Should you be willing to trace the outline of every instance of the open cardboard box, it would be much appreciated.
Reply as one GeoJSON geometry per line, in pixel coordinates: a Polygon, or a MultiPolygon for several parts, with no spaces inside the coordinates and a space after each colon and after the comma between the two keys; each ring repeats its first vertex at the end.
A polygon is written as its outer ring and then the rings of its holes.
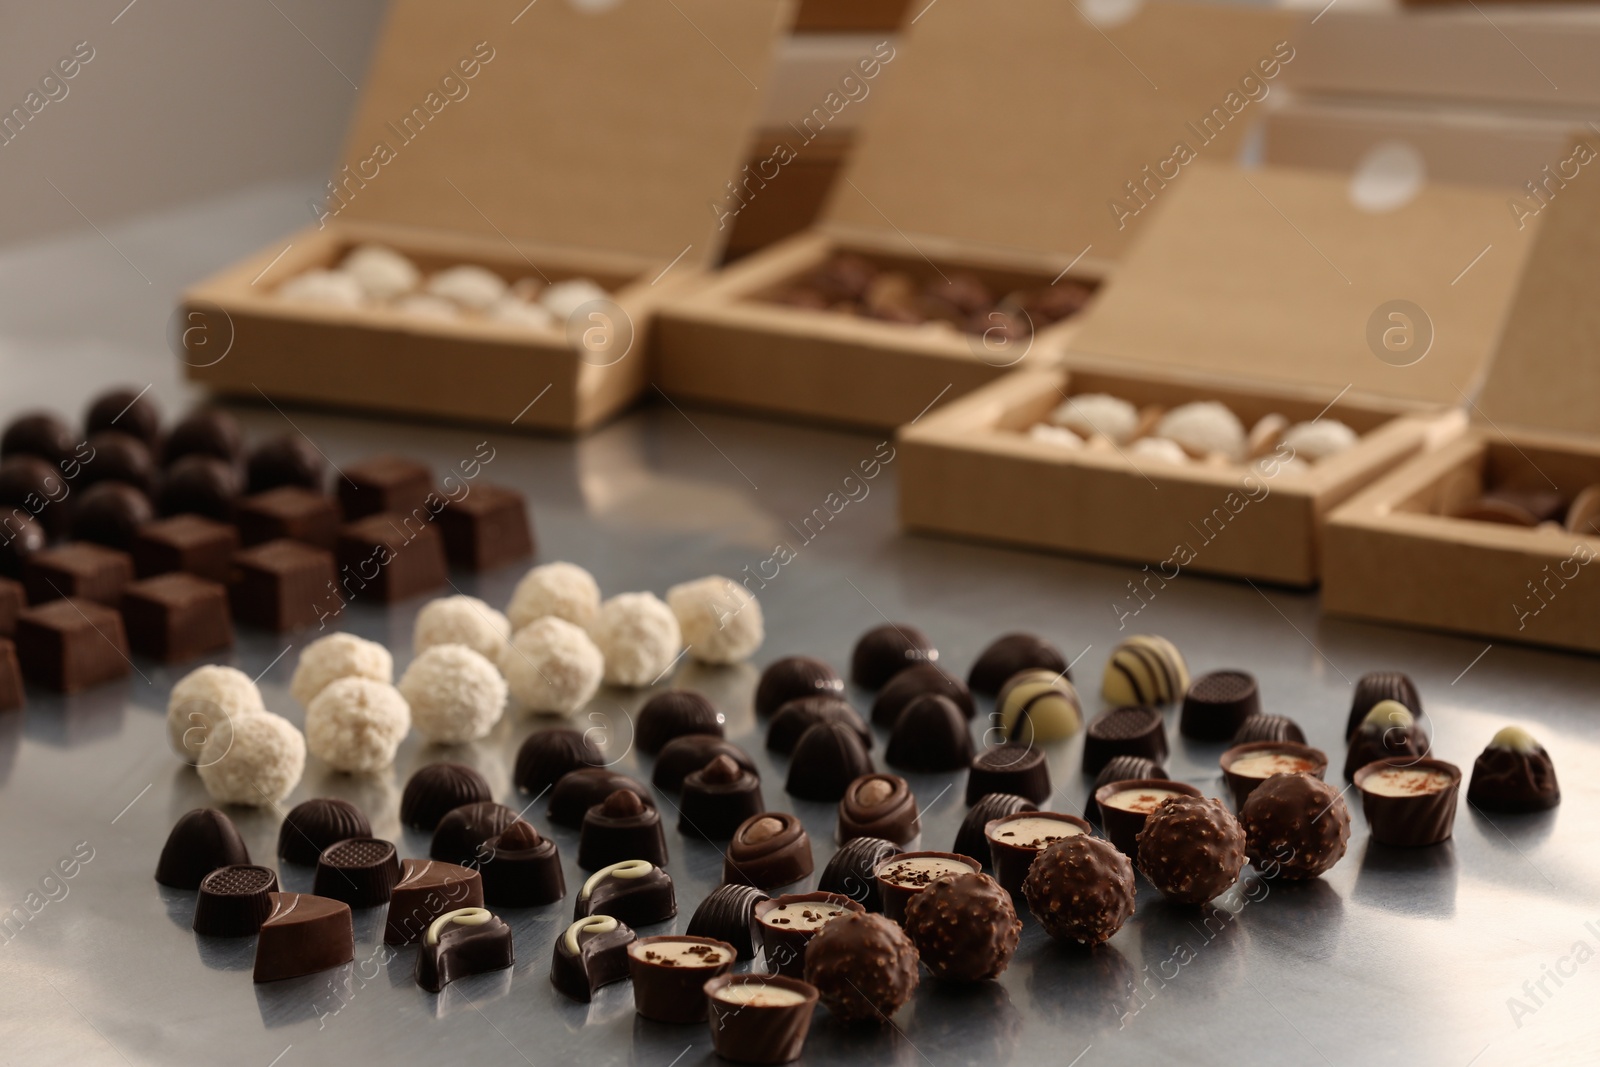
{"type": "MultiPolygon", "coordinates": [[[[956,397],[1020,366],[1053,362],[1076,317],[1036,331],[1027,343],[946,328],[886,323],[832,311],[803,310],[774,304],[770,294],[845,250],[937,278],[962,269],[1043,288],[1068,277],[1093,284],[1114,267],[1145,218],[1118,218],[1110,203],[1169,155],[1186,122],[1199,122],[1266,63],[1278,77],[1275,53],[1302,17],[1283,12],[1153,1],[1127,10],[1120,21],[1091,24],[1072,5],[1040,0],[987,4],[979,0],[941,0],[908,27],[893,56],[880,60],[874,103],[820,225],[736,264],[663,308],[657,322],[658,381],[674,397],[880,429],[903,424],[937,401],[956,397]]],[[[1218,125],[1204,152],[1212,158],[1232,158],[1254,117],[1249,106],[1218,125]]],[[[797,157],[807,151],[802,133],[793,144],[797,157]]]]}
{"type": "Polygon", "coordinates": [[[183,353],[190,377],[221,393],[564,431],[586,430],[628,405],[648,383],[647,338],[655,308],[674,286],[718,260],[725,235],[708,209],[737,170],[760,115],[760,91],[792,9],[786,0],[679,0],[674,4],[593,5],[558,0],[517,9],[491,0],[395,0],[390,11],[328,201],[314,224],[189,290],[183,298],[187,342],[183,353]],[[369,240],[392,246],[430,269],[461,263],[482,265],[509,279],[590,277],[611,291],[609,300],[570,323],[539,330],[478,320],[426,321],[386,308],[330,309],[283,301],[273,290],[303,270],[334,265],[352,246],[369,240]]]}
{"type": "Polygon", "coordinates": [[[1017,373],[900,430],[901,520],[911,529],[1097,555],[1151,565],[1146,581],[1165,582],[1188,570],[1305,586],[1320,574],[1321,526],[1329,510],[1407,459],[1464,431],[1458,405],[1487,365],[1529,244],[1509,230],[1502,194],[1429,185],[1405,203],[1380,212],[1357,206],[1342,175],[1285,169],[1242,171],[1197,163],[1162,193],[1167,203],[1080,323],[1060,369],[1017,373]],[[1141,407],[1218,399],[1249,425],[1270,412],[1296,421],[1337,418],[1361,435],[1354,446],[1301,472],[1135,459],[1119,448],[1072,450],[1028,438],[1026,431],[1071,395],[1108,391],[1141,407]],[[1376,354],[1367,341],[1374,319],[1391,324],[1380,309],[1400,297],[1425,307],[1436,339],[1418,361],[1413,348],[1376,354]],[[1495,251],[1463,271],[1491,240],[1495,251]]]}

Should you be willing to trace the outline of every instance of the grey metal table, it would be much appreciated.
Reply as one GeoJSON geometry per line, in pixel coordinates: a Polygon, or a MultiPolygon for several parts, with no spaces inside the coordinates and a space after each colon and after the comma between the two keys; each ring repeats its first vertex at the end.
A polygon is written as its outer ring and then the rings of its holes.
{"type": "MultiPolygon", "coordinates": [[[[999,981],[964,990],[926,981],[891,1029],[847,1029],[818,1012],[804,1062],[919,1065],[1224,1063],[1489,1065],[1594,1062],[1600,1029],[1592,1010],[1600,976],[1600,872],[1591,831],[1600,815],[1600,750],[1593,739],[1600,661],[1319,618],[1314,596],[1186,576],[1168,586],[1132,623],[1174,639],[1197,671],[1235,665],[1257,673],[1268,710],[1294,716],[1337,763],[1352,680],[1371,668],[1404,668],[1422,687],[1440,755],[1466,767],[1495,730],[1509,721],[1527,724],[1555,755],[1565,800],[1550,816],[1488,819],[1463,807],[1452,844],[1411,854],[1371,846],[1358,810],[1348,856],[1323,880],[1302,887],[1256,882],[1221,915],[1167,907],[1142,883],[1136,917],[1099,953],[1058,949],[1029,921],[1016,961],[999,981]]],[[[513,915],[518,961],[513,971],[466,980],[434,998],[413,984],[414,949],[383,958],[380,912],[358,915],[356,964],[309,978],[257,987],[250,980],[252,941],[201,941],[188,928],[193,896],[161,889],[150,874],[173,819],[208,800],[196,777],[168,752],[162,710],[177,671],[142,661],[131,680],[66,700],[32,692],[26,713],[0,715],[0,911],[29,915],[0,939],[0,1059],[7,1063],[229,1063],[248,1065],[351,1062],[612,1063],[688,1067],[714,1059],[705,1027],[672,1028],[636,1019],[625,983],[586,1007],[562,1000],[545,980],[552,941],[572,902],[513,915]],[[66,881],[49,876],[73,852],[90,858],[66,881]]],[[[727,714],[729,735],[758,758],[769,803],[803,815],[822,864],[832,850],[832,806],[793,802],[782,790],[786,767],[766,754],[749,704],[759,666],[783,654],[806,651],[843,667],[856,634],[886,617],[926,628],[958,674],[998,632],[1035,629],[1064,647],[1092,708],[1130,568],[902,536],[896,528],[893,461],[862,498],[805,535],[800,524],[878,444],[878,439],[656,405],[577,443],[532,439],[507,430],[411,425],[262,406],[240,411],[255,436],[297,425],[339,464],[383,448],[418,454],[443,469],[489,438],[497,452],[486,476],[531,495],[544,560],[573,559],[592,569],[607,593],[664,587],[702,574],[759,572],[781,542],[796,553],[760,591],[769,637],[753,666],[712,671],[686,665],[673,682],[705,689],[727,714]]],[[[289,229],[299,210],[290,191],[267,189],[146,222],[0,254],[0,420],[37,403],[75,411],[105,381],[150,382],[171,411],[188,398],[161,338],[175,287],[289,229]]],[[[508,781],[512,754],[537,722],[507,720],[484,743],[446,751],[407,741],[391,774],[357,781],[312,764],[290,802],[325,793],[351,797],[408,856],[425,854],[426,839],[397,825],[398,788],[418,765],[444,757],[479,766],[506,804],[525,806],[508,781]]],[[[269,707],[302,722],[286,688],[296,655],[285,639],[249,632],[226,660],[261,678],[269,707]]],[[[681,928],[721,871],[718,849],[670,835],[681,928]]],[[[964,810],[958,776],[914,776],[929,847],[948,848],[964,810]]],[[[356,603],[345,627],[388,643],[405,664],[416,603],[385,611],[356,603]]],[[[643,696],[603,691],[594,709],[608,717],[618,767],[648,778],[649,762],[627,748],[625,715],[643,696]]],[[[1215,747],[1184,742],[1174,732],[1173,774],[1221,795],[1215,747]]],[[[1051,751],[1058,809],[1078,811],[1086,793],[1076,740],[1051,751]]],[[[278,817],[244,811],[237,818],[255,857],[273,857],[278,817]]],[[[515,568],[456,583],[500,604],[520,572],[515,568]]],[[[554,829],[574,887],[576,834],[554,829]]],[[[286,888],[308,889],[308,871],[285,869],[286,888]]],[[[541,802],[528,815],[548,833],[541,802]]]]}

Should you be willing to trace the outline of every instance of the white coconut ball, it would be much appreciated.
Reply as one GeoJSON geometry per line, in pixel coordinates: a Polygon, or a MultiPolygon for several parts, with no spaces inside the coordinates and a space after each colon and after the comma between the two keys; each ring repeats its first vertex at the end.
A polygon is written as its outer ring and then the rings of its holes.
{"type": "Polygon", "coordinates": [[[335,307],[361,307],[365,302],[365,293],[360,282],[352,275],[339,271],[316,269],[301,274],[289,279],[278,288],[278,295],[283,299],[301,303],[335,307]]]}
{"type": "Polygon", "coordinates": [[[533,568],[518,582],[506,611],[514,632],[544,616],[555,616],[585,629],[594,621],[600,607],[600,591],[595,579],[583,567],[567,562],[555,562],[533,568]]]}
{"type": "Polygon", "coordinates": [[[207,665],[190,672],[174,685],[167,706],[167,723],[172,749],[190,764],[197,762],[200,749],[207,737],[227,721],[266,711],[259,689],[249,676],[231,666],[207,665]]]}
{"type": "Polygon", "coordinates": [[[1182,405],[1167,412],[1158,423],[1154,434],[1175,441],[1191,454],[1202,455],[1217,453],[1236,461],[1244,458],[1246,438],[1245,430],[1240,420],[1227,406],[1215,401],[1204,401],[1182,405]]]}
{"type": "Polygon", "coordinates": [[[1084,437],[1089,437],[1098,433],[1119,444],[1125,443],[1135,434],[1140,422],[1139,412],[1132,403],[1108,394],[1084,394],[1069,398],[1052,412],[1050,421],[1069,429],[1084,437]]]}
{"type": "Polygon", "coordinates": [[[480,599],[463,594],[431,600],[419,612],[413,630],[413,652],[419,654],[430,647],[446,644],[458,644],[467,646],[493,662],[497,659],[501,648],[509,641],[512,629],[506,616],[480,599]]]}
{"type": "Polygon", "coordinates": [[[439,321],[455,320],[461,318],[461,312],[457,305],[444,298],[424,293],[412,293],[404,296],[394,304],[395,310],[407,315],[418,318],[439,321]]]}
{"type": "Polygon", "coordinates": [[[610,294],[591,280],[581,278],[557,282],[544,289],[540,298],[542,304],[561,324],[565,324],[580,307],[592,301],[610,299],[610,294]]]}
{"type": "Polygon", "coordinates": [[[697,661],[710,664],[732,664],[748,659],[760,646],[764,638],[764,623],[760,603],[743,585],[721,576],[710,576],[674,586],[667,591],[666,601],[677,621],[683,642],[689,646],[689,655],[697,661]]]}
{"type": "Polygon", "coordinates": [[[1169,439],[1156,437],[1146,437],[1138,440],[1129,448],[1129,454],[1134,457],[1174,464],[1185,464],[1189,462],[1189,456],[1179,444],[1169,439]]]}
{"type": "Polygon", "coordinates": [[[260,807],[273,805],[287,797],[300,781],[304,770],[307,747],[306,740],[289,720],[268,712],[260,712],[233,719],[208,734],[198,753],[197,772],[209,793],[217,802],[260,807]]]}
{"type": "Polygon", "coordinates": [[[349,773],[370,773],[383,770],[392,765],[399,745],[410,729],[411,717],[407,701],[393,685],[366,677],[346,676],[331,682],[317,694],[307,707],[305,720],[306,740],[309,751],[337,770],[349,773]]]}
{"type": "Polygon", "coordinates": [[[291,697],[308,709],[312,701],[327,685],[340,678],[361,677],[384,683],[392,682],[393,662],[390,652],[383,645],[345,633],[334,633],[314,641],[303,649],[290,683],[291,697]]]}
{"type": "Polygon", "coordinates": [[[483,311],[506,294],[508,287],[503,278],[488,269],[474,265],[460,265],[437,272],[429,278],[425,288],[428,293],[448,300],[474,311],[483,311]]]}
{"type": "Polygon", "coordinates": [[[510,643],[501,650],[498,662],[512,695],[525,710],[569,714],[579,709],[593,697],[601,682],[605,665],[601,651],[585,631],[567,620],[549,614],[517,630],[510,643]]]}
{"type": "Polygon", "coordinates": [[[465,743],[485,737],[502,716],[508,692],[507,683],[493,663],[482,654],[463,644],[439,644],[426,649],[408,666],[397,687],[410,708],[413,726],[428,740],[443,744],[465,743]]]}
{"type": "Polygon", "coordinates": [[[1289,428],[1283,435],[1282,442],[1292,448],[1296,456],[1310,462],[1316,462],[1352,447],[1357,443],[1358,436],[1352,428],[1338,420],[1320,419],[1315,421],[1299,423],[1289,428]]]}
{"type": "Polygon", "coordinates": [[[548,309],[539,304],[529,303],[513,295],[509,295],[497,301],[487,309],[486,317],[492,320],[537,329],[544,329],[555,325],[555,319],[548,309]]]}
{"type": "Polygon", "coordinates": [[[604,678],[609,684],[631,687],[648,685],[657,680],[672,664],[683,649],[683,639],[679,624],[671,608],[651,593],[625,593],[610,598],[601,604],[598,614],[590,627],[590,635],[604,656],[604,678]]]}
{"type": "Polygon", "coordinates": [[[1067,428],[1046,423],[1039,423],[1032,426],[1029,430],[1028,436],[1033,440],[1068,449],[1079,450],[1085,448],[1085,441],[1078,434],[1067,428]]]}
{"type": "Polygon", "coordinates": [[[357,247],[346,256],[340,269],[357,280],[367,297],[379,301],[391,300],[416,288],[421,276],[416,266],[404,255],[388,247],[370,244],[357,247]]]}

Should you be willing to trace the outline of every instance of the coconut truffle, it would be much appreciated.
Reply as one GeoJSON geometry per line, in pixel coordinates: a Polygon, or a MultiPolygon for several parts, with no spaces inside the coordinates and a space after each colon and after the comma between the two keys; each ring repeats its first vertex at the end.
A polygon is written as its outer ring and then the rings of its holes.
{"type": "Polygon", "coordinates": [[[462,594],[429,601],[419,612],[414,628],[413,651],[418,654],[434,646],[446,644],[465,645],[494,662],[510,638],[511,626],[506,616],[479,599],[462,594]]]}
{"type": "Polygon", "coordinates": [[[258,688],[248,675],[232,667],[208,665],[192,671],[177,682],[170,695],[167,708],[167,721],[170,741],[174,751],[191,764],[197,762],[200,749],[206,738],[225,722],[248,715],[262,713],[266,710],[258,688]]]}
{"type": "Polygon", "coordinates": [[[198,773],[209,794],[218,802],[251,806],[270,806],[287,797],[300,781],[304,770],[307,742],[298,729],[286,719],[267,711],[233,719],[222,728],[209,733],[198,754],[198,773]]]}
{"type": "Polygon", "coordinates": [[[306,708],[306,741],[310,752],[336,769],[350,773],[370,773],[386,769],[392,765],[398,747],[410,728],[410,710],[405,700],[394,686],[365,677],[350,676],[337,679],[321,690],[306,708]]]}
{"type": "Polygon", "coordinates": [[[365,294],[361,284],[354,276],[342,272],[318,269],[306,272],[289,279],[278,288],[278,295],[283,299],[300,303],[336,307],[359,307],[365,303],[365,294]]]}
{"type": "Polygon", "coordinates": [[[343,677],[361,677],[384,683],[392,682],[393,663],[391,654],[383,645],[345,633],[334,633],[319,639],[306,646],[300,656],[290,683],[290,695],[303,706],[308,707],[314,698],[330,683],[343,677]]]}
{"type": "Polygon", "coordinates": [[[556,318],[557,322],[564,325],[579,308],[592,301],[609,299],[609,293],[591,280],[579,278],[555,283],[544,289],[540,297],[542,305],[556,318]]]}
{"type": "Polygon", "coordinates": [[[1190,458],[1181,445],[1169,439],[1158,437],[1147,437],[1137,440],[1129,449],[1130,456],[1174,464],[1187,464],[1190,458]]]}
{"type": "Polygon", "coordinates": [[[382,245],[361,245],[348,254],[339,268],[358,282],[368,298],[379,301],[391,300],[416,288],[420,280],[420,272],[410,260],[398,252],[382,245]]]}
{"type": "Polygon", "coordinates": [[[523,708],[532,711],[571,714],[588,702],[599,687],[605,667],[604,656],[586,632],[572,623],[554,616],[545,616],[517,630],[509,643],[500,652],[499,663],[512,695],[523,708]]]}
{"type": "Polygon", "coordinates": [[[1119,444],[1127,442],[1137,430],[1140,420],[1139,412],[1131,403],[1107,394],[1085,394],[1069,398],[1052,412],[1050,418],[1053,423],[1074,431],[1083,437],[1090,437],[1097,433],[1119,444]]]}
{"type": "Polygon", "coordinates": [[[689,655],[697,661],[710,664],[729,664],[744,661],[759,648],[764,638],[763,616],[759,602],[745,587],[721,575],[708,577],[677,585],[668,590],[666,600],[679,625],[683,642],[689,646],[689,655]]]}
{"type": "Polygon", "coordinates": [[[1031,426],[1028,436],[1034,440],[1068,449],[1081,449],[1086,446],[1084,440],[1071,430],[1046,423],[1041,423],[1031,426]]]}
{"type": "Polygon", "coordinates": [[[1191,454],[1199,456],[1217,453],[1236,461],[1244,458],[1246,439],[1245,429],[1236,415],[1219,401],[1205,401],[1182,405],[1167,412],[1156,425],[1155,435],[1175,441],[1191,454]]]}
{"type": "Polygon", "coordinates": [[[425,649],[407,668],[398,685],[399,692],[410,706],[412,721],[419,733],[432,742],[450,744],[472,741],[486,736],[502,715],[508,691],[507,683],[492,662],[479,652],[463,644],[440,644],[425,649]]]}
{"type": "Polygon", "coordinates": [[[593,577],[583,567],[567,562],[555,562],[533,568],[522,577],[514,591],[506,612],[514,632],[545,616],[554,616],[586,629],[594,620],[600,607],[600,590],[593,577]]]}
{"type": "Polygon", "coordinates": [[[651,684],[670,668],[683,648],[682,634],[676,617],[667,605],[651,593],[624,593],[605,600],[589,629],[590,635],[604,656],[604,679],[609,684],[634,687],[651,684]]]}
{"type": "Polygon", "coordinates": [[[549,310],[539,304],[530,303],[514,295],[507,295],[494,303],[486,310],[486,317],[495,321],[510,323],[530,328],[545,329],[555,324],[555,320],[549,310]]]}
{"type": "Polygon", "coordinates": [[[1291,427],[1284,433],[1282,441],[1294,450],[1296,456],[1313,463],[1354,446],[1359,438],[1353,429],[1336,419],[1319,419],[1314,421],[1299,423],[1291,427]]]}
{"type": "Polygon", "coordinates": [[[443,298],[468,309],[482,312],[506,294],[508,287],[503,278],[488,269],[474,265],[460,265],[437,272],[428,279],[424,289],[428,294],[443,298]]]}

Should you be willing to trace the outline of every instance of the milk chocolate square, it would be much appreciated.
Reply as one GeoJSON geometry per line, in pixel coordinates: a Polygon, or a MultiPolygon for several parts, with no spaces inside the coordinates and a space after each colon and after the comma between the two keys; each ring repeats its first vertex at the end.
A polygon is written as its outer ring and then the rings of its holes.
{"type": "Polygon", "coordinates": [[[185,571],[213,581],[226,583],[229,579],[233,556],[239,546],[238,532],[231,526],[196,514],[184,514],[147,524],[136,534],[131,550],[138,577],[143,578],[173,571],[185,571]]]}
{"type": "Polygon", "coordinates": [[[67,597],[25,610],[18,619],[16,650],[25,676],[37,684],[69,694],[128,675],[132,669],[122,620],[117,611],[92,601],[67,597]]]}
{"type": "Polygon", "coordinates": [[[226,588],[221,584],[182,572],[173,572],[134,583],[128,587],[123,596],[122,613],[131,646],[137,652],[165,662],[178,662],[232,646],[234,638],[226,588]]]}
{"type": "Polygon", "coordinates": [[[384,512],[392,512],[407,515],[416,512],[427,515],[426,501],[433,490],[432,473],[426,465],[414,460],[395,456],[379,456],[345,468],[337,479],[337,491],[344,518],[348,522],[384,512]]]}
{"type": "Polygon", "coordinates": [[[298,486],[282,486],[244,498],[236,507],[235,520],[242,544],[247,547],[283,538],[297,540],[328,550],[335,548],[340,521],[339,510],[332,497],[298,486]]]}
{"type": "Polygon", "coordinates": [[[460,500],[447,503],[436,520],[444,537],[447,556],[452,565],[471,571],[482,571],[531,557],[534,552],[534,540],[524,495],[514,490],[490,484],[474,484],[460,500]]]}
{"type": "Polygon", "coordinates": [[[29,601],[38,604],[65,597],[78,597],[113,607],[119,603],[123,589],[133,578],[133,564],[129,554],[89,542],[74,542],[48,549],[35,555],[24,564],[23,579],[29,601]]]}
{"type": "Polygon", "coordinates": [[[229,596],[235,620],[279,632],[310,626],[339,613],[344,605],[335,584],[335,567],[333,554],[295,540],[281,539],[236,552],[229,596]]]}
{"type": "Polygon", "coordinates": [[[436,590],[448,583],[443,539],[435,524],[406,514],[382,513],[350,523],[341,529],[337,550],[337,561],[345,591],[354,598],[367,598],[384,603],[391,603],[436,590]]]}

